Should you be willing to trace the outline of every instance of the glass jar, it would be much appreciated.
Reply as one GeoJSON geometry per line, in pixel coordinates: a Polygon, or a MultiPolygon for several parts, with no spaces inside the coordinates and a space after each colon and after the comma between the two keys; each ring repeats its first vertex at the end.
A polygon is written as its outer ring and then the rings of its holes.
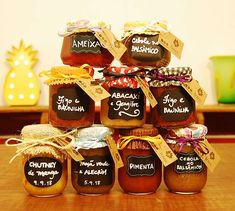
{"type": "MultiPolygon", "coordinates": [[[[171,192],[182,194],[192,194],[197,193],[201,191],[205,185],[207,180],[207,167],[193,149],[200,147],[199,145],[200,141],[204,139],[204,138],[207,133],[207,128],[203,125],[193,124],[188,127],[170,130],[167,138],[167,142],[171,149],[177,154],[178,160],[166,167],[164,167],[164,180],[166,185],[171,192]]],[[[208,153],[201,148],[204,153],[208,153]]]]}
{"type": "Polygon", "coordinates": [[[105,77],[106,82],[104,82],[102,86],[109,92],[111,96],[101,101],[100,117],[101,123],[108,127],[117,128],[129,128],[138,127],[142,126],[145,122],[146,116],[145,109],[146,111],[146,100],[145,96],[138,83],[134,77],[137,73],[139,68],[127,67],[110,67],[105,69],[103,73],[105,77]]]}
{"type": "Polygon", "coordinates": [[[21,132],[22,138],[24,141],[25,146],[20,144],[19,149],[22,150],[23,178],[23,184],[26,191],[31,195],[39,197],[49,197],[61,194],[66,186],[67,182],[67,157],[66,152],[59,149],[49,144],[57,141],[52,137],[64,134],[62,131],[47,124],[41,124],[39,125],[29,125],[24,127],[21,132]],[[25,147],[24,151],[21,147],[25,147]]]}
{"type": "Polygon", "coordinates": [[[170,62],[171,58],[171,53],[158,43],[159,33],[167,28],[165,24],[157,22],[153,24],[148,23],[144,22],[127,22],[124,26],[124,33],[122,41],[127,48],[127,50],[120,59],[121,63],[128,66],[146,66],[159,67],[163,67],[167,66],[170,62]]]}
{"type": "Polygon", "coordinates": [[[72,159],[71,170],[71,178],[73,186],[79,194],[88,195],[98,195],[108,193],[114,185],[115,177],[115,167],[109,149],[105,140],[106,136],[112,134],[112,130],[106,127],[96,125],[92,127],[81,129],[78,132],[74,146],[77,151],[84,157],[84,160],[77,162],[72,159]]]}
{"type": "Polygon", "coordinates": [[[121,187],[126,193],[138,195],[142,195],[154,193],[160,185],[162,177],[162,165],[160,160],[151,147],[149,143],[145,140],[148,135],[152,137],[158,135],[158,130],[151,125],[146,124],[141,128],[136,128],[131,130],[125,129],[120,129],[120,134],[122,137],[118,142],[118,148],[124,164],[124,167],[118,169],[118,180],[121,187]],[[123,139],[127,139],[125,138],[131,139],[126,146],[127,147],[122,148],[121,146],[123,143],[123,139]]]}
{"type": "Polygon", "coordinates": [[[192,80],[192,72],[191,68],[187,67],[169,68],[160,68],[152,72],[152,79],[149,83],[151,91],[158,103],[154,108],[150,107],[151,121],[156,127],[169,128],[183,127],[195,122],[196,121],[195,102],[193,98],[189,94],[181,85],[185,82],[188,82],[192,80]]]}
{"type": "Polygon", "coordinates": [[[87,66],[81,66],[80,68],[74,67],[63,66],[61,67],[53,67],[48,74],[49,78],[45,83],[49,85],[49,121],[52,125],[57,127],[72,128],[78,128],[91,126],[94,122],[95,110],[95,104],[93,100],[76,84],[76,80],[83,77],[86,78],[91,78],[89,74],[93,74],[87,68],[87,66]]]}
{"type": "Polygon", "coordinates": [[[96,25],[92,25],[89,21],[81,20],[77,22],[68,23],[65,32],[60,34],[64,37],[61,52],[61,58],[64,64],[74,66],[80,66],[84,64],[88,64],[95,67],[104,67],[109,66],[112,62],[114,58],[110,52],[105,48],[95,36],[95,31],[99,30],[103,27],[111,27],[105,24],[106,23],[101,22],[96,25]]]}

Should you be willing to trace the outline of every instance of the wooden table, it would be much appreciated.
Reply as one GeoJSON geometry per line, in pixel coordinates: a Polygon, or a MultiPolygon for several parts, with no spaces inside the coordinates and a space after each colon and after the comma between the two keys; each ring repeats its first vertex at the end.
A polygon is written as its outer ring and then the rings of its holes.
{"type": "Polygon", "coordinates": [[[221,155],[222,161],[216,169],[213,174],[209,172],[207,185],[201,193],[193,195],[181,195],[170,193],[167,190],[163,182],[157,192],[154,194],[142,196],[136,196],[123,193],[117,183],[109,194],[98,196],[82,196],[77,194],[71,185],[70,180],[63,194],[53,198],[38,198],[30,196],[25,192],[21,183],[20,164],[20,159],[16,159],[11,165],[7,164],[9,160],[14,153],[15,149],[11,147],[0,145],[0,151],[1,157],[0,164],[1,168],[0,175],[0,209],[4,211],[11,210],[35,210],[91,210],[97,211],[102,210],[125,210],[132,211],[144,210],[148,211],[157,210],[191,210],[189,211],[198,210],[235,210],[235,181],[234,177],[235,173],[234,163],[235,159],[235,144],[215,144],[216,151],[221,155]]]}

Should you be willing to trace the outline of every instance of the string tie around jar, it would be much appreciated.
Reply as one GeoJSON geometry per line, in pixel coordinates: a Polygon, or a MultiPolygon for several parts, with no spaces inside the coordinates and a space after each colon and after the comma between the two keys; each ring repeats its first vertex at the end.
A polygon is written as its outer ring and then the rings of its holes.
{"type": "Polygon", "coordinates": [[[92,68],[91,66],[87,64],[83,64],[82,66],[78,67],[68,67],[64,66],[60,67],[54,67],[50,70],[43,71],[38,75],[41,77],[48,77],[48,79],[43,83],[50,85],[57,82],[72,82],[77,80],[78,79],[83,78],[88,79],[92,78],[90,74],[91,74],[93,69],[92,68]],[[62,70],[63,69],[65,70],[62,70]]]}
{"type": "Polygon", "coordinates": [[[70,22],[67,23],[65,27],[63,27],[60,31],[59,29],[58,35],[62,37],[65,37],[77,32],[90,32],[88,31],[94,32],[99,31],[104,27],[110,28],[110,26],[101,21],[96,24],[92,24],[89,20],[85,19],[81,19],[81,20],[70,22]]]}
{"type": "Polygon", "coordinates": [[[155,136],[140,136],[142,137],[136,136],[124,136],[119,139],[117,146],[119,150],[121,150],[125,148],[130,142],[136,140],[145,141],[150,144],[151,147],[155,146],[157,149],[158,147],[162,142],[162,137],[159,135],[155,136]]]}
{"type": "Polygon", "coordinates": [[[202,141],[205,139],[203,138],[191,138],[177,137],[179,138],[174,138],[175,142],[176,140],[179,147],[177,154],[178,153],[182,152],[184,146],[188,144],[186,143],[189,143],[196,149],[203,154],[207,154],[209,153],[209,149],[206,146],[202,141]]]}
{"type": "Polygon", "coordinates": [[[102,72],[104,77],[100,79],[96,79],[92,80],[91,84],[99,84],[115,80],[116,79],[123,77],[135,78],[137,76],[141,78],[145,78],[147,75],[146,69],[140,69],[132,72],[126,73],[113,72],[106,69],[99,70],[100,74],[102,72]]]}
{"type": "Polygon", "coordinates": [[[27,150],[34,147],[39,146],[50,146],[60,150],[65,150],[73,159],[77,160],[81,160],[81,155],[73,149],[73,145],[75,141],[75,138],[73,134],[77,132],[77,130],[76,129],[69,132],[63,134],[50,136],[45,138],[39,139],[24,139],[14,138],[10,138],[6,140],[5,145],[11,147],[17,147],[17,149],[16,153],[11,159],[9,162],[10,163],[17,157],[24,153],[27,150]],[[14,142],[16,141],[17,143],[14,142]]]}
{"type": "Polygon", "coordinates": [[[172,68],[164,67],[162,68],[154,69],[149,72],[149,75],[148,75],[151,80],[152,81],[156,80],[157,81],[165,82],[172,81],[178,81],[182,83],[186,82],[190,82],[192,79],[191,71],[192,73],[192,71],[190,67],[180,67],[172,68]]]}
{"type": "Polygon", "coordinates": [[[137,34],[154,34],[161,32],[161,31],[166,32],[167,32],[169,27],[167,22],[165,21],[152,21],[147,23],[145,22],[131,22],[127,24],[124,26],[124,30],[126,33],[137,34]]]}

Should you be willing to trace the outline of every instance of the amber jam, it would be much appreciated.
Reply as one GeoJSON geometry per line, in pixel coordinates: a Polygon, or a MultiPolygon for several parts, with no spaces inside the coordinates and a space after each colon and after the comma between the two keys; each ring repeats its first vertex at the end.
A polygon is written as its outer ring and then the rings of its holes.
{"type": "Polygon", "coordinates": [[[162,29],[158,23],[155,24],[148,28],[148,23],[138,22],[127,22],[124,27],[124,33],[122,41],[127,48],[127,50],[120,59],[121,63],[128,66],[144,66],[163,67],[167,66],[170,62],[171,58],[171,53],[158,43],[159,34],[162,29]]]}
{"type": "Polygon", "coordinates": [[[112,134],[112,130],[106,127],[100,126],[94,126],[89,128],[79,129],[74,146],[78,151],[84,158],[84,160],[77,162],[72,159],[71,170],[72,185],[79,194],[90,195],[96,195],[108,193],[114,185],[115,177],[115,168],[113,160],[106,142],[105,137],[112,134]]]}
{"type": "Polygon", "coordinates": [[[107,81],[103,83],[103,87],[109,92],[111,96],[101,101],[101,105],[100,116],[101,122],[106,126],[114,128],[129,128],[138,127],[142,126],[145,122],[146,116],[145,109],[146,111],[146,99],[144,94],[134,77],[137,70],[138,72],[138,68],[126,67],[110,67],[105,70],[104,75],[106,80],[107,81]],[[131,72],[134,75],[130,75],[131,72]]]}
{"type": "Polygon", "coordinates": [[[151,91],[156,99],[158,103],[155,107],[150,109],[151,117],[152,122],[155,126],[165,128],[173,128],[186,126],[196,121],[195,102],[193,98],[189,94],[181,85],[185,82],[192,80],[191,73],[191,68],[185,67],[180,68],[161,68],[153,72],[152,81],[149,82],[151,91]]]}
{"type": "Polygon", "coordinates": [[[26,191],[31,195],[39,197],[48,197],[57,195],[62,193],[67,183],[67,157],[66,152],[47,144],[53,142],[53,136],[63,135],[61,131],[56,128],[54,128],[50,125],[43,124],[41,125],[33,125],[25,126],[22,130],[22,137],[25,142],[27,149],[23,151],[23,158],[22,162],[23,166],[23,184],[26,191]],[[38,142],[43,139],[44,144],[38,142]],[[33,144],[35,146],[28,147],[33,144]],[[30,143],[27,145],[28,141],[30,143]]]}
{"type": "Polygon", "coordinates": [[[57,127],[74,128],[86,127],[92,125],[94,121],[95,105],[94,101],[90,98],[76,82],[78,80],[85,78],[92,78],[89,74],[93,74],[93,70],[87,70],[87,66],[75,67],[63,66],[61,67],[56,67],[52,68],[48,74],[49,78],[45,83],[49,85],[49,121],[52,125],[57,127]]]}
{"type": "MultiPolygon", "coordinates": [[[[144,125],[144,127],[130,130],[125,129],[119,130],[122,137],[120,140],[128,136],[134,136],[137,138],[130,141],[124,148],[119,150],[121,156],[125,167],[119,168],[118,173],[118,180],[121,187],[126,193],[140,195],[149,194],[153,193],[157,190],[160,185],[162,176],[162,165],[160,160],[151,147],[149,143],[145,140],[141,140],[141,137],[146,136],[155,136],[158,134],[158,130],[150,125],[144,125]]],[[[122,143],[118,141],[118,146],[120,147],[122,143]]]]}
{"type": "MultiPolygon", "coordinates": [[[[190,194],[197,193],[201,191],[205,185],[207,180],[207,167],[196,153],[194,150],[198,144],[205,136],[207,132],[207,128],[205,126],[196,124],[192,124],[192,125],[186,128],[182,128],[176,129],[169,131],[169,136],[168,134],[167,142],[171,149],[177,154],[178,160],[166,167],[164,167],[164,179],[165,183],[169,190],[169,191],[182,194],[190,194]]],[[[205,149],[201,149],[205,152],[206,153],[205,149]]]]}
{"type": "Polygon", "coordinates": [[[104,67],[109,66],[112,62],[114,58],[110,52],[105,48],[103,46],[100,42],[95,36],[95,30],[101,30],[101,26],[100,24],[92,26],[91,24],[82,22],[81,21],[76,23],[68,23],[66,31],[62,36],[64,36],[61,52],[61,58],[64,64],[74,66],[80,66],[84,64],[88,64],[95,67],[104,67]]]}

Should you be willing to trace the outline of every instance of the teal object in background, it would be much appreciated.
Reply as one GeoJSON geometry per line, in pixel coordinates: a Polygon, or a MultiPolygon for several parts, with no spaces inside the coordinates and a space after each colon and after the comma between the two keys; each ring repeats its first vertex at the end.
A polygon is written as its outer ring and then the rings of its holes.
{"type": "Polygon", "coordinates": [[[217,95],[217,99],[219,103],[235,103],[235,55],[228,55],[226,56],[214,56],[210,57],[211,62],[212,60],[213,69],[215,72],[216,91],[217,95]]]}

